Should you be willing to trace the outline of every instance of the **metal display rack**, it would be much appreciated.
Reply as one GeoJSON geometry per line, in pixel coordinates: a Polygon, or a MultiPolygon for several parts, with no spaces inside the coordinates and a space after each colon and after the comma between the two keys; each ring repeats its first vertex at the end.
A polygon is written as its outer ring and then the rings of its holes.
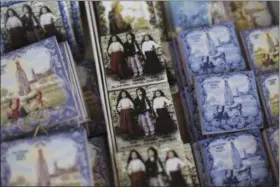
{"type": "MultiPolygon", "coordinates": [[[[106,124],[107,136],[112,166],[115,186],[119,186],[119,180],[117,174],[116,162],[115,157],[116,151],[114,135],[112,127],[111,123],[112,125],[110,105],[109,102],[109,98],[107,94],[107,85],[105,81],[105,74],[104,69],[100,66],[103,62],[102,54],[101,49],[99,32],[98,31],[98,27],[95,9],[94,8],[94,3],[90,1],[84,1],[85,8],[86,14],[86,18],[87,28],[89,33],[88,34],[90,38],[91,45],[89,53],[91,53],[92,57],[94,61],[97,74],[98,86],[99,88],[102,106],[103,111],[106,124]]],[[[269,4],[275,23],[279,22],[279,1],[270,1],[269,4]]],[[[182,108],[181,111],[176,110],[177,114],[181,119],[184,118],[184,113],[182,108]]]]}

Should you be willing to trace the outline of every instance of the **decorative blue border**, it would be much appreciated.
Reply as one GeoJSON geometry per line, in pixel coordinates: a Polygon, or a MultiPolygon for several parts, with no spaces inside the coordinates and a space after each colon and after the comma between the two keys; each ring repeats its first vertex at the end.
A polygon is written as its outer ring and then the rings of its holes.
{"type": "MultiPolygon", "coordinates": [[[[263,98],[264,104],[266,111],[268,121],[270,125],[278,125],[279,123],[279,114],[277,117],[273,117],[271,109],[268,105],[269,101],[269,91],[266,86],[265,83],[266,80],[276,76],[278,76],[278,80],[279,79],[279,75],[276,71],[275,73],[269,73],[263,74],[258,77],[259,82],[259,86],[260,86],[262,94],[261,95],[263,98]]],[[[275,83],[278,85],[279,85],[279,82],[275,83]]]]}
{"type": "MultiPolygon", "coordinates": [[[[68,42],[70,46],[74,57],[78,57],[80,52],[76,42],[72,26],[71,25],[67,8],[65,2],[66,1],[57,1],[59,10],[60,10],[62,20],[66,35],[66,39],[68,42]]],[[[3,7],[8,7],[16,4],[28,2],[29,1],[2,1],[4,2],[0,2],[0,8],[3,7]]]]}
{"type": "MultiPolygon", "coordinates": [[[[43,110],[44,115],[50,116],[48,122],[41,124],[39,122],[27,124],[31,129],[25,129],[21,126],[24,124],[18,120],[10,125],[8,128],[4,129],[3,127],[0,129],[1,133],[1,139],[4,139],[8,137],[13,136],[12,137],[27,133],[28,132],[32,132],[39,124],[45,127],[62,126],[62,122],[75,118],[78,116],[77,108],[70,85],[68,81],[66,71],[63,67],[63,62],[61,56],[59,47],[56,40],[55,36],[48,38],[32,44],[28,46],[18,49],[12,52],[8,53],[1,57],[2,60],[7,59],[14,59],[19,57],[27,51],[32,48],[43,47],[47,48],[51,54],[51,59],[50,63],[51,69],[63,82],[62,87],[66,92],[67,98],[65,104],[62,109],[57,111],[47,110],[43,110]]],[[[79,124],[68,124],[72,126],[76,126],[79,124]]]]}
{"type": "Polygon", "coordinates": [[[64,26],[66,33],[66,37],[70,47],[73,54],[74,58],[78,58],[80,54],[77,43],[75,37],[73,29],[71,25],[70,18],[67,8],[66,3],[65,1],[58,1],[58,5],[60,9],[61,14],[63,21],[64,26]]]}
{"type": "MultiPolygon", "coordinates": [[[[221,135],[215,138],[214,138],[203,140],[199,142],[201,147],[202,155],[204,163],[208,177],[210,180],[210,186],[213,186],[213,179],[211,176],[211,170],[213,169],[213,165],[214,159],[209,151],[209,145],[213,142],[221,140],[225,140],[229,141],[233,140],[242,135],[250,135],[254,136],[256,141],[257,141],[257,146],[255,155],[261,156],[266,163],[267,167],[268,167],[267,155],[266,154],[261,135],[260,130],[256,129],[253,130],[240,132],[231,134],[221,135]]],[[[265,181],[261,184],[254,184],[257,185],[263,185],[272,186],[273,181],[272,176],[270,171],[268,169],[268,173],[269,177],[267,177],[265,181]]],[[[256,183],[258,182],[257,180],[256,183]]]]}
{"type": "Polygon", "coordinates": [[[264,72],[269,72],[278,70],[278,68],[274,70],[270,70],[264,71],[257,67],[256,64],[254,56],[253,45],[249,38],[250,35],[256,31],[260,31],[263,32],[268,31],[274,28],[278,28],[279,31],[279,27],[277,26],[270,26],[272,27],[262,28],[258,28],[246,30],[240,32],[241,37],[243,38],[243,47],[244,45],[246,52],[247,50],[247,55],[249,59],[248,59],[252,69],[256,74],[256,75],[260,74],[264,72]]]}
{"type": "Polygon", "coordinates": [[[228,74],[207,75],[199,76],[195,77],[195,85],[197,97],[198,106],[201,122],[202,133],[205,134],[212,134],[226,132],[238,131],[248,129],[257,128],[261,128],[263,125],[263,116],[260,103],[256,85],[254,73],[251,71],[244,71],[246,72],[226,73],[228,74]],[[250,87],[248,93],[254,97],[256,101],[258,112],[259,113],[255,118],[254,116],[254,121],[249,124],[247,124],[245,128],[241,129],[236,128],[228,131],[222,130],[217,130],[213,131],[208,129],[209,128],[206,127],[211,126],[211,122],[207,122],[204,117],[203,112],[204,111],[203,107],[207,93],[205,91],[203,87],[203,82],[207,79],[215,77],[225,79],[229,78],[234,75],[244,75],[248,77],[250,87]]]}
{"type": "Polygon", "coordinates": [[[73,20],[73,26],[74,32],[76,39],[81,51],[83,51],[85,50],[84,35],[82,23],[80,10],[79,1],[70,1],[71,11],[71,17],[73,20]]]}
{"type": "Polygon", "coordinates": [[[9,6],[20,3],[25,2],[27,1],[14,1],[8,0],[4,1],[6,0],[0,2],[0,7],[4,7],[9,6]]]}
{"type": "Polygon", "coordinates": [[[32,138],[24,139],[24,141],[22,140],[17,140],[9,142],[2,142],[1,145],[1,185],[6,186],[10,185],[9,184],[9,179],[11,176],[11,172],[9,166],[6,159],[7,155],[7,152],[15,146],[21,145],[22,144],[27,143],[32,146],[32,145],[47,144],[51,139],[55,139],[56,137],[60,137],[65,138],[65,141],[70,141],[70,140],[76,143],[77,153],[77,157],[81,159],[81,161],[76,163],[78,166],[81,174],[86,182],[85,186],[92,186],[93,184],[93,179],[88,149],[88,143],[85,131],[81,129],[77,130],[75,128],[75,131],[69,132],[57,133],[51,136],[43,136],[32,138]]]}
{"type": "Polygon", "coordinates": [[[182,46],[183,52],[184,50],[183,56],[184,54],[185,61],[187,68],[187,75],[189,76],[189,80],[193,83],[193,78],[194,76],[198,76],[198,74],[194,74],[191,70],[190,66],[191,56],[191,48],[188,43],[186,37],[190,34],[194,32],[199,32],[197,31],[203,32],[207,32],[215,27],[225,27],[227,28],[229,33],[230,33],[230,40],[228,43],[232,44],[239,50],[241,61],[235,63],[239,64],[235,70],[233,71],[240,71],[245,70],[246,67],[244,59],[242,55],[241,50],[236,33],[234,28],[235,28],[233,23],[232,22],[228,22],[226,23],[209,26],[205,26],[203,27],[190,29],[183,31],[178,34],[178,38],[182,46]]]}

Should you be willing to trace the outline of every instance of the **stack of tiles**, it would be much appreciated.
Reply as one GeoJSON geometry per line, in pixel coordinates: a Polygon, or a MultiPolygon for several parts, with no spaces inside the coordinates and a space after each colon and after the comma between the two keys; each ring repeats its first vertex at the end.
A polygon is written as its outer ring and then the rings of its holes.
{"type": "Polygon", "coordinates": [[[267,122],[269,126],[279,125],[279,108],[278,104],[279,100],[279,77],[278,73],[279,65],[279,26],[274,26],[272,27],[257,29],[248,30],[241,32],[242,40],[245,47],[246,54],[248,58],[249,64],[251,68],[254,72],[257,77],[259,89],[261,94],[260,95],[262,99],[265,111],[267,122]]]}
{"type": "Polygon", "coordinates": [[[262,28],[247,30],[241,32],[241,36],[249,63],[249,65],[254,72],[257,79],[258,86],[261,100],[263,105],[265,117],[266,124],[263,133],[265,143],[269,156],[274,173],[277,180],[279,179],[279,154],[278,156],[279,148],[279,71],[279,26],[271,26],[273,27],[262,28]]]}
{"type": "Polygon", "coordinates": [[[113,181],[109,173],[102,168],[108,168],[108,157],[101,162],[97,161],[99,156],[106,155],[106,144],[102,143],[101,137],[91,141],[96,147],[96,152],[89,156],[87,135],[91,137],[105,133],[105,126],[94,71],[94,62],[90,59],[85,59],[85,47],[79,3],[78,1],[54,1],[50,2],[20,1],[0,1],[1,13],[1,32],[0,36],[1,74],[1,184],[5,186],[16,186],[20,185],[27,186],[92,186],[93,184],[110,185],[109,182],[101,184],[99,174],[108,181],[113,181]],[[83,130],[80,126],[86,126],[87,133],[83,130]],[[92,160],[95,160],[90,168],[92,160]],[[42,135],[47,133],[49,136],[42,135]]]}
{"type": "Polygon", "coordinates": [[[268,7],[268,2],[264,1],[246,1],[242,2],[238,1],[228,1],[224,3],[225,8],[231,20],[234,20],[237,32],[238,31],[249,29],[267,27],[272,26],[273,22],[272,16],[268,7]]]}
{"type": "Polygon", "coordinates": [[[1,185],[6,186],[93,186],[93,178],[89,156],[87,136],[84,130],[74,130],[74,131],[62,132],[54,134],[50,136],[42,136],[34,138],[30,138],[1,143],[1,185]]]}
{"type": "Polygon", "coordinates": [[[1,14],[1,40],[4,44],[4,53],[17,49],[51,36],[55,35],[59,43],[60,42],[67,41],[71,47],[71,51],[76,60],[82,56],[83,43],[84,39],[82,34],[81,18],[79,12],[79,6],[77,2],[71,1],[72,6],[69,9],[68,2],[64,1],[43,2],[27,1],[11,1],[5,0],[0,2],[1,14]]]}
{"type": "Polygon", "coordinates": [[[218,24],[230,20],[229,16],[226,12],[225,6],[223,2],[211,1],[198,2],[194,1],[189,2],[185,1],[177,2],[179,1],[168,1],[165,5],[166,12],[169,13],[169,24],[171,28],[169,28],[169,34],[173,36],[177,33],[187,29],[203,26],[218,24]]]}
{"type": "Polygon", "coordinates": [[[193,80],[195,76],[211,74],[215,74],[222,73],[245,70],[245,62],[243,57],[241,51],[234,27],[233,23],[224,23],[217,25],[211,26],[207,26],[194,29],[190,29],[180,32],[177,37],[179,44],[183,61],[182,60],[187,76],[187,80],[189,85],[193,85],[193,80]]]}
{"type": "Polygon", "coordinates": [[[222,135],[212,139],[208,139],[200,141],[201,150],[206,172],[206,176],[208,181],[208,185],[213,186],[222,186],[233,185],[240,186],[273,186],[273,178],[268,166],[267,156],[264,148],[262,139],[260,131],[257,129],[248,131],[244,131],[230,134],[222,135]]]}
{"type": "MultiPolygon", "coordinates": [[[[94,71],[94,63],[89,59],[84,59],[85,53],[85,42],[81,15],[78,1],[39,2],[31,1],[9,1],[5,0],[0,2],[1,14],[1,23],[0,46],[0,54],[4,54],[47,38],[51,36],[56,36],[56,38],[59,43],[63,43],[67,42],[71,51],[71,58],[74,58],[76,64],[85,68],[89,71],[94,71]]],[[[99,98],[85,104],[88,105],[99,105],[95,111],[90,112],[95,114],[90,116],[91,121],[86,124],[87,129],[90,136],[105,133],[104,122],[101,112],[102,110],[99,99],[99,98]]],[[[94,97],[99,97],[98,91],[90,89],[90,91],[83,94],[87,100],[93,93],[94,97]]],[[[91,85],[96,84],[96,76],[90,75],[95,80],[90,82],[91,85]]],[[[92,109],[92,108],[93,107],[86,107],[92,109]]]]}
{"type": "Polygon", "coordinates": [[[17,137],[25,134],[32,133],[36,128],[41,127],[47,130],[63,129],[70,127],[76,127],[87,120],[87,114],[79,85],[75,73],[74,62],[71,57],[70,49],[67,43],[62,43],[58,44],[55,37],[51,37],[13,51],[1,56],[1,135],[1,139],[8,139],[17,137]]]}
{"type": "Polygon", "coordinates": [[[168,34],[172,37],[176,35],[177,33],[187,29],[196,28],[203,26],[206,26],[218,24],[229,21],[234,21],[237,30],[240,31],[248,29],[266,27],[273,25],[273,19],[268,7],[268,3],[264,1],[246,1],[242,2],[238,1],[229,1],[225,2],[215,1],[206,1],[202,2],[190,1],[170,1],[165,3],[165,9],[166,15],[172,15],[167,17],[168,28],[168,34]]]}
{"type": "Polygon", "coordinates": [[[110,134],[114,147],[116,158],[116,165],[119,185],[126,186],[164,186],[169,185],[178,187],[186,184],[192,186],[198,184],[198,180],[190,143],[185,145],[181,141],[180,131],[172,99],[172,93],[178,92],[174,86],[175,78],[171,76],[176,73],[169,71],[172,67],[171,61],[166,53],[169,47],[161,42],[164,37],[161,33],[164,29],[160,15],[162,15],[162,8],[159,2],[129,1],[121,1],[117,2],[109,1],[95,2],[100,30],[100,42],[103,59],[102,69],[106,86],[108,92],[106,96],[109,102],[110,124],[110,134]],[[170,83],[173,91],[171,92],[169,83],[170,83]]]}
{"type": "Polygon", "coordinates": [[[159,144],[148,147],[142,147],[128,151],[120,152],[116,156],[120,185],[125,186],[136,186],[135,184],[142,186],[175,186],[198,185],[198,180],[193,156],[190,144],[169,143],[167,144],[159,144]],[[156,163],[154,167],[154,162],[156,163]]]}
{"type": "Polygon", "coordinates": [[[223,74],[199,76],[196,77],[195,86],[200,118],[201,129],[203,135],[237,131],[248,129],[259,128],[263,127],[263,119],[257,89],[253,72],[247,71],[248,72],[243,72],[223,74]]]}
{"type": "Polygon", "coordinates": [[[199,186],[273,186],[279,182],[279,53],[279,26],[275,25],[269,9],[268,2],[256,1],[241,2],[235,1],[220,2],[216,1],[201,2],[189,1],[184,2],[130,1],[104,1],[94,2],[99,34],[99,44],[102,57],[101,62],[93,62],[86,54],[87,50],[80,9],[78,1],[11,1],[5,0],[0,2],[1,16],[0,50],[1,60],[1,186],[112,186],[114,182],[121,186],[168,186],[172,187],[199,186]],[[181,116],[175,114],[178,110],[176,96],[180,96],[186,123],[184,127],[180,126],[181,116]],[[104,92],[106,106],[101,105],[98,87],[104,92]],[[95,71],[101,71],[101,81],[106,85],[98,85],[95,71]],[[109,123],[105,124],[102,108],[109,114],[109,123]],[[95,70],[94,63],[100,63],[100,69],[95,70]],[[113,145],[109,153],[108,144],[113,145]],[[113,173],[118,180],[113,181],[113,173]],[[168,42],[163,41],[168,37],[168,42]]]}
{"type": "Polygon", "coordinates": [[[279,51],[278,26],[272,26],[273,20],[268,8],[267,2],[214,2],[166,2],[165,7],[166,12],[171,14],[168,20],[170,25],[168,33],[171,38],[169,45],[172,56],[172,60],[180,93],[182,103],[184,107],[186,122],[193,148],[201,186],[250,185],[262,185],[266,184],[273,185],[270,167],[271,165],[277,179],[279,175],[278,163],[279,115],[279,76],[276,72],[279,67],[279,51]],[[245,142],[250,140],[250,132],[256,138],[253,145],[248,146],[253,152],[245,154],[239,143],[233,137],[242,136],[245,142]],[[215,141],[219,143],[223,139],[220,147],[215,150],[208,142],[215,141]],[[230,161],[224,159],[226,154],[231,155],[231,165],[226,164],[230,161]],[[264,141],[267,152],[263,147],[260,130],[263,131],[264,141]],[[262,159],[253,158],[252,154],[261,155],[262,159]],[[257,173],[256,172],[260,167],[269,169],[257,173]],[[235,31],[242,31],[240,35],[243,42],[239,42],[239,34],[235,31]],[[249,166],[246,162],[253,162],[255,167],[249,166]],[[239,159],[239,167],[233,163],[239,159]],[[242,52],[245,47],[247,59],[242,52]],[[261,148],[256,151],[254,145],[261,148]],[[220,168],[228,168],[224,171],[220,168]],[[248,59],[249,65],[245,64],[248,59]],[[255,161],[246,161],[251,159],[255,161]]]}

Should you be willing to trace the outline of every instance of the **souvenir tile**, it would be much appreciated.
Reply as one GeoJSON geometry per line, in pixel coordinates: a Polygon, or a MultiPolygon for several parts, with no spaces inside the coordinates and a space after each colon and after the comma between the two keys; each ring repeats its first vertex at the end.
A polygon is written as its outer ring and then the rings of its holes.
{"type": "Polygon", "coordinates": [[[183,145],[178,143],[170,143],[166,144],[154,144],[146,147],[142,147],[135,149],[131,149],[127,151],[123,152],[118,152],[116,155],[117,171],[119,179],[120,186],[137,186],[141,187],[152,186],[193,186],[197,184],[197,180],[192,176],[196,176],[196,172],[194,171],[195,165],[192,159],[191,161],[188,153],[188,156],[185,155],[185,151],[183,145]],[[157,164],[154,162],[157,161],[157,164]]]}
{"type": "Polygon", "coordinates": [[[162,48],[160,42],[160,32],[157,30],[148,30],[150,31],[139,33],[125,33],[117,35],[105,36],[101,38],[101,42],[103,54],[103,64],[106,77],[107,87],[108,90],[112,90],[121,89],[125,87],[134,87],[142,85],[155,83],[162,82],[166,82],[167,78],[163,59],[160,53],[162,53],[162,48]],[[129,42],[130,38],[132,42],[129,42]]]}
{"type": "Polygon", "coordinates": [[[160,84],[132,88],[109,92],[109,99],[111,108],[112,122],[114,128],[117,150],[119,151],[126,150],[132,147],[142,146],[145,144],[175,140],[180,140],[180,136],[177,123],[177,120],[168,83],[164,83],[160,84]]]}
{"type": "Polygon", "coordinates": [[[174,55],[174,51],[171,51],[170,49],[170,45],[166,42],[162,44],[163,50],[163,51],[160,57],[162,57],[162,61],[165,62],[166,70],[166,71],[168,82],[170,86],[171,93],[174,94],[178,93],[178,86],[176,78],[176,73],[174,67],[174,61],[173,63],[174,57],[171,56],[174,55]]]}
{"type": "Polygon", "coordinates": [[[207,1],[201,2],[203,1],[170,1],[166,3],[168,4],[167,5],[170,10],[173,28],[176,33],[187,29],[199,27],[208,25],[217,24],[227,21],[229,19],[227,14],[226,13],[225,8],[223,2],[207,1]]]}
{"type": "Polygon", "coordinates": [[[113,184],[113,180],[112,176],[110,156],[108,150],[108,146],[107,144],[106,137],[97,137],[89,139],[89,147],[90,157],[92,164],[92,168],[93,176],[94,186],[112,186],[113,184]]]}
{"type": "Polygon", "coordinates": [[[28,1],[9,1],[5,0],[0,2],[1,16],[1,33],[5,42],[6,52],[25,46],[29,44],[34,43],[42,39],[55,35],[58,41],[63,41],[67,40],[69,42],[72,51],[75,56],[78,55],[78,49],[76,41],[74,36],[73,29],[71,25],[68,12],[64,1],[50,1],[46,2],[28,1]]]}
{"type": "Polygon", "coordinates": [[[193,83],[193,77],[196,76],[206,74],[212,74],[228,72],[245,70],[246,66],[241,51],[235,31],[234,25],[231,23],[226,23],[217,25],[186,30],[181,32],[178,36],[178,42],[180,43],[181,47],[180,47],[182,58],[184,58],[184,64],[186,68],[187,72],[188,78],[191,84],[193,83]]]}
{"type": "Polygon", "coordinates": [[[8,142],[1,142],[1,185],[6,186],[92,186],[93,184],[92,171],[90,167],[90,163],[86,133],[80,129],[75,131],[61,133],[48,136],[44,136],[8,142]]]}
{"type": "Polygon", "coordinates": [[[253,130],[230,134],[220,136],[216,138],[212,139],[203,140],[200,142],[204,163],[205,165],[209,183],[209,186],[273,186],[273,180],[270,169],[268,163],[266,153],[263,144],[260,131],[257,129],[253,130]]]}
{"type": "Polygon", "coordinates": [[[227,2],[222,2],[225,4],[227,11],[232,18],[234,19],[236,27],[238,31],[254,28],[267,27],[272,25],[272,17],[268,8],[267,3],[268,2],[262,1],[225,1],[227,2]]]}
{"type": "Polygon", "coordinates": [[[113,35],[127,32],[132,31],[136,31],[153,29],[157,27],[157,21],[155,11],[154,3],[151,1],[100,1],[95,3],[95,7],[97,11],[99,28],[100,28],[100,33],[102,36],[109,35],[113,35]]]}
{"type": "Polygon", "coordinates": [[[68,81],[66,71],[63,67],[63,64],[57,43],[55,37],[52,37],[6,54],[1,57],[1,138],[3,139],[9,136],[16,136],[33,131],[39,124],[46,128],[54,126],[60,127],[59,123],[78,117],[78,113],[74,97],[72,92],[70,83],[68,81]],[[38,66],[38,61],[41,64],[38,66]]]}
{"type": "Polygon", "coordinates": [[[78,77],[82,90],[87,109],[89,115],[88,128],[90,136],[98,135],[98,134],[106,132],[106,127],[104,118],[103,114],[102,105],[99,92],[96,74],[95,70],[94,63],[92,60],[86,59],[88,60],[84,60],[78,65],[76,65],[76,69],[77,71],[78,77]]]}
{"type": "Polygon", "coordinates": [[[259,77],[259,84],[263,103],[264,103],[267,120],[268,121],[270,125],[278,125],[279,123],[279,76],[278,72],[274,72],[276,73],[264,74],[259,77]]]}
{"type": "Polygon", "coordinates": [[[248,71],[246,72],[231,73],[225,74],[200,76],[196,77],[195,85],[196,89],[196,95],[198,103],[202,133],[204,135],[234,131],[245,130],[243,129],[261,128],[263,121],[262,113],[257,90],[255,81],[255,77],[252,71],[248,71]]]}
{"type": "Polygon", "coordinates": [[[265,72],[278,71],[279,67],[279,27],[277,26],[272,26],[274,27],[256,29],[243,31],[241,34],[246,51],[248,60],[252,70],[254,70],[257,75],[265,72]]]}
{"type": "Polygon", "coordinates": [[[85,49],[84,33],[83,28],[81,16],[80,9],[79,1],[65,1],[70,17],[70,19],[73,29],[76,40],[79,46],[80,51],[83,52],[85,49]]]}
{"type": "Polygon", "coordinates": [[[265,146],[266,144],[268,154],[271,161],[271,164],[275,174],[275,177],[278,181],[279,177],[279,125],[276,126],[267,128],[263,131],[265,146]]]}

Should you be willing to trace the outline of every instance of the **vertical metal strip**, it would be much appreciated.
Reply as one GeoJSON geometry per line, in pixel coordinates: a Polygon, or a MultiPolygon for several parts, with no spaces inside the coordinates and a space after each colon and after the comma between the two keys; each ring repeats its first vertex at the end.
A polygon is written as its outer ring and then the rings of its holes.
{"type": "Polygon", "coordinates": [[[108,144],[109,146],[111,162],[113,171],[114,181],[115,186],[119,186],[119,182],[118,181],[116,165],[115,156],[116,151],[114,133],[111,124],[112,124],[111,117],[110,107],[109,103],[109,99],[107,93],[107,88],[105,80],[104,71],[100,66],[103,62],[100,48],[98,34],[97,30],[97,26],[95,14],[93,6],[93,2],[87,1],[85,1],[85,5],[88,23],[89,31],[89,33],[91,40],[93,56],[95,64],[98,83],[98,84],[102,106],[103,111],[106,125],[108,144]]]}

